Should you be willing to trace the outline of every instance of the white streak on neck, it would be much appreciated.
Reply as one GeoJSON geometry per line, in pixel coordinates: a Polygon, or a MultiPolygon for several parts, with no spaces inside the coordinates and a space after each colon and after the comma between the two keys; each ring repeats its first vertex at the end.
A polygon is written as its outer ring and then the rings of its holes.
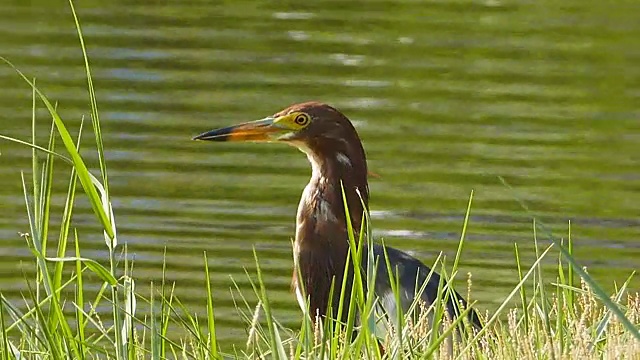
{"type": "Polygon", "coordinates": [[[336,155],[336,158],[338,162],[348,167],[351,167],[352,165],[350,159],[344,153],[340,152],[339,151],[336,155]]]}
{"type": "Polygon", "coordinates": [[[334,213],[332,212],[331,208],[331,204],[327,201],[323,199],[318,199],[318,207],[316,211],[316,215],[319,221],[330,222],[337,222],[338,220],[334,213]]]}

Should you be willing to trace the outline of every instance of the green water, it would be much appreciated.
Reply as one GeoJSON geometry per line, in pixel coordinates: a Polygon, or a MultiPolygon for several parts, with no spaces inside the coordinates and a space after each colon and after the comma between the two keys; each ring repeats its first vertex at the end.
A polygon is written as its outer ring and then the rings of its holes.
{"type": "MultiPolygon", "coordinates": [[[[310,173],[305,156],[288,146],[248,144],[206,144],[190,141],[191,136],[218,126],[265,117],[292,103],[314,99],[339,107],[356,125],[366,148],[371,170],[382,176],[371,180],[371,204],[375,235],[431,264],[441,250],[450,257],[455,252],[470,191],[476,191],[460,272],[461,288],[467,271],[473,274],[474,291],[479,310],[494,309],[517,281],[512,245],[517,242],[528,265],[533,261],[532,219],[513,198],[518,195],[560,237],[566,237],[569,220],[578,258],[609,289],[638,267],[640,256],[640,26],[638,1],[603,2],[592,0],[538,1],[382,1],[343,2],[326,0],[315,2],[192,2],[170,1],[146,6],[134,1],[84,1],[77,5],[92,63],[120,242],[127,242],[141,293],[150,280],[159,280],[164,248],[167,255],[168,281],[176,281],[176,293],[192,309],[204,315],[203,251],[208,251],[221,337],[226,341],[242,343],[245,335],[230,294],[231,276],[249,293],[243,268],[253,269],[252,246],[258,250],[277,315],[294,327],[300,314],[288,287],[292,265],[290,244],[298,199],[310,173]],[[515,188],[515,195],[497,177],[502,176],[515,188]]],[[[0,54],[11,60],[59,104],[60,113],[74,131],[90,112],[80,48],[66,1],[34,2],[30,5],[4,0],[0,6],[0,54]]],[[[3,294],[18,301],[24,286],[23,272],[31,269],[31,256],[18,232],[28,232],[19,171],[31,171],[30,149],[3,141],[0,145],[0,285],[3,294]]],[[[26,140],[30,138],[31,90],[6,66],[0,66],[0,133],[26,140]]],[[[107,257],[104,241],[86,199],[80,195],[74,223],[79,229],[84,256],[100,259],[107,257]]],[[[58,163],[53,222],[59,222],[69,169],[58,163]]],[[[45,109],[38,109],[38,140],[44,145],[51,125],[45,109]]],[[[87,135],[83,153],[89,164],[97,165],[87,135]]]]}

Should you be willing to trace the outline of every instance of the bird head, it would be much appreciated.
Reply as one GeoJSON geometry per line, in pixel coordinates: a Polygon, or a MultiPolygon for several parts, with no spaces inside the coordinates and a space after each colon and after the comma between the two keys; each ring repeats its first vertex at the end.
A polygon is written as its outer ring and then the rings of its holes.
{"type": "Polygon", "coordinates": [[[263,119],[247,122],[208,131],[196,136],[193,140],[248,142],[284,142],[305,150],[312,149],[335,142],[349,142],[355,140],[360,143],[352,124],[342,113],[328,105],[316,102],[307,102],[293,105],[263,119]]]}

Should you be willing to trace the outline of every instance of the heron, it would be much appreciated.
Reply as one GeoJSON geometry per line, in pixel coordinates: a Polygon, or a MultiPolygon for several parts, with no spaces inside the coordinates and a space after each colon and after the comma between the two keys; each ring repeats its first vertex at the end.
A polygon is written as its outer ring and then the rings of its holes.
{"type": "MultiPolygon", "coordinates": [[[[194,137],[194,140],[229,142],[252,142],[283,143],[294,146],[306,154],[312,169],[311,179],[304,189],[297,210],[295,237],[293,244],[294,269],[292,279],[292,286],[301,309],[322,318],[328,316],[338,316],[340,293],[331,289],[341,289],[344,281],[348,290],[353,283],[352,271],[345,278],[345,267],[349,261],[348,220],[355,232],[361,229],[369,203],[368,169],[365,152],[359,136],[353,124],[345,115],[335,108],[326,104],[312,101],[292,105],[272,115],[259,120],[245,122],[208,131],[194,137]]],[[[398,249],[381,244],[373,244],[372,253],[378,259],[386,259],[396,272],[400,304],[392,291],[391,282],[384,260],[376,262],[378,274],[375,278],[374,292],[384,312],[393,316],[399,307],[404,311],[408,310],[417,295],[427,306],[437,302],[441,278],[439,274],[414,257],[398,249]],[[422,284],[422,292],[417,291],[422,284]]],[[[450,319],[456,319],[468,304],[460,294],[451,289],[454,296],[448,296],[445,307],[450,319]]],[[[466,312],[468,322],[477,330],[483,326],[474,308],[466,312]]],[[[350,297],[343,296],[342,301],[348,302],[350,297]]],[[[343,308],[349,309],[349,304],[343,304],[343,308]]],[[[361,264],[367,265],[366,257],[361,264]]]]}

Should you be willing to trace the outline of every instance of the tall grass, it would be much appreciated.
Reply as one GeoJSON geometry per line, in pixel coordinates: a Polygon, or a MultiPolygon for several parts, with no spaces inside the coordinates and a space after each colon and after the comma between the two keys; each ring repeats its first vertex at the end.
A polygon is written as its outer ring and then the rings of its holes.
{"type": "MultiPolygon", "coordinates": [[[[150,292],[144,295],[136,291],[136,281],[131,272],[132,263],[117,254],[126,253],[126,245],[118,243],[116,222],[110,200],[107,171],[96,99],[79,21],[70,2],[84,58],[95,148],[98,155],[98,168],[91,172],[78,150],[82,140],[83,126],[73,138],[55,107],[29,78],[2,57],[33,90],[31,142],[0,135],[1,139],[16,142],[32,148],[31,182],[21,173],[29,230],[23,237],[32,254],[35,277],[25,279],[25,303],[19,305],[6,298],[0,290],[0,358],[5,359],[165,358],[214,359],[221,358],[332,359],[432,358],[485,359],[640,358],[640,295],[626,293],[630,277],[612,294],[606,294],[573,256],[573,244],[570,228],[566,244],[557,240],[535,221],[533,229],[537,258],[528,268],[521,262],[517,245],[514,249],[518,283],[493,313],[485,313],[483,330],[472,332],[464,317],[448,319],[443,301],[429,306],[416,302],[409,313],[388,314],[387,318],[380,316],[372,287],[365,287],[379,276],[388,276],[398,297],[394,270],[385,259],[373,259],[367,236],[368,217],[359,232],[350,227],[348,267],[366,270],[354,272],[353,288],[331,289],[340,292],[340,298],[351,297],[348,309],[339,304],[337,314],[347,314],[346,324],[330,318],[318,319],[308,311],[303,312],[299,329],[286,329],[274,316],[259,261],[255,255],[256,281],[249,277],[252,289],[241,289],[236,284],[236,305],[249,333],[244,349],[220,349],[216,333],[215,312],[206,253],[203,258],[203,290],[207,295],[205,324],[173,294],[174,284],[165,283],[164,268],[161,284],[152,283],[150,292]],[[102,229],[109,255],[107,259],[88,259],[81,255],[81,237],[72,222],[78,180],[102,229]],[[54,167],[60,162],[69,169],[68,184],[55,251],[49,249],[52,190],[54,167]],[[35,144],[36,103],[39,98],[53,118],[48,143],[43,146],[35,144]],[[557,273],[553,279],[544,278],[540,263],[552,255],[557,250],[557,273]],[[99,291],[87,291],[86,273],[93,273],[99,282],[99,291]],[[375,274],[374,261],[386,261],[387,274],[375,274]],[[537,229],[541,229],[551,244],[543,248],[538,244],[537,229]],[[244,297],[245,291],[252,291],[258,299],[257,305],[244,297]],[[381,325],[388,330],[384,335],[378,331],[381,325]],[[366,251],[367,267],[361,261],[366,251]],[[47,155],[42,160],[38,153],[47,155]]],[[[445,300],[450,292],[448,280],[456,277],[471,209],[472,193],[462,229],[460,243],[451,268],[448,272],[445,257],[439,257],[433,267],[443,275],[439,292],[445,300]]]]}

